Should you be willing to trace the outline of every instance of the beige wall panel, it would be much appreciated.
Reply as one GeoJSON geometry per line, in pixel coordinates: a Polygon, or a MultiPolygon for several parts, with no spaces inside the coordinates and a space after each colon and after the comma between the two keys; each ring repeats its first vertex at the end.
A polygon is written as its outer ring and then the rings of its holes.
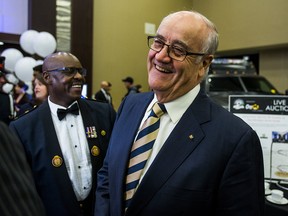
{"type": "Polygon", "coordinates": [[[243,0],[239,1],[233,0],[193,0],[193,4],[194,8],[205,15],[215,23],[218,29],[220,37],[220,43],[218,51],[218,54],[230,54],[228,53],[239,55],[253,53],[259,53],[259,62],[260,68],[259,73],[267,77],[275,86],[280,92],[284,92],[288,87],[288,15],[287,11],[288,7],[288,0],[243,0]]]}
{"type": "Polygon", "coordinates": [[[273,85],[275,85],[280,92],[284,93],[288,88],[288,49],[280,49],[278,50],[269,50],[260,52],[260,59],[261,59],[259,67],[260,67],[261,74],[267,77],[269,77],[269,79],[273,85]]]}
{"type": "Polygon", "coordinates": [[[287,11],[288,7],[288,0],[243,0],[239,1],[233,0],[193,0],[193,5],[195,9],[203,13],[217,25],[220,35],[220,42],[219,51],[246,49],[255,48],[259,47],[288,45],[288,15],[287,11]]]}
{"type": "Polygon", "coordinates": [[[155,23],[157,28],[162,18],[166,15],[174,11],[186,9],[190,10],[192,7],[192,0],[179,0],[175,1],[169,0],[139,0],[135,1],[121,0],[96,0],[94,3],[93,58],[93,94],[97,91],[102,80],[109,80],[112,84],[112,88],[111,92],[116,110],[117,109],[126,90],[121,80],[127,76],[133,76],[135,84],[141,84],[144,91],[148,91],[146,62],[148,50],[147,43],[147,36],[144,32],[144,22],[155,23]]]}

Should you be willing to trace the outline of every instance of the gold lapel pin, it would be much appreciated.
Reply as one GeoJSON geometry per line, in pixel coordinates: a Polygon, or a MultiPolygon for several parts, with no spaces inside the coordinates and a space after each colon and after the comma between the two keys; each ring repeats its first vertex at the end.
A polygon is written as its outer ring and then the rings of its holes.
{"type": "Polygon", "coordinates": [[[94,156],[98,156],[100,154],[100,150],[95,144],[91,149],[91,154],[94,156]]]}
{"type": "Polygon", "coordinates": [[[52,165],[55,167],[60,167],[62,165],[63,161],[63,159],[59,156],[57,155],[53,157],[52,161],[52,165]]]}
{"type": "Polygon", "coordinates": [[[105,130],[101,130],[101,135],[104,136],[106,135],[106,131],[105,130]]]}
{"type": "Polygon", "coordinates": [[[192,140],[194,137],[191,133],[189,136],[189,140],[190,138],[192,140]]]}

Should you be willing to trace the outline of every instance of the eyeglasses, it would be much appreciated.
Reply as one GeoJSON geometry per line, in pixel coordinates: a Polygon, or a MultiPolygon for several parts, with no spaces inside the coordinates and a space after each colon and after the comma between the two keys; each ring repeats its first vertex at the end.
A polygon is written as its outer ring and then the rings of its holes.
{"type": "Polygon", "coordinates": [[[203,56],[207,54],[203,53],[195,53],[186,51],[184,48],[178,45],[170,45],[166,44],[160,39],[154,36],[148,36],[148,47],[152,50],[158,53],[163,49],[165,45],[168,47],[168,56],[173,59],[177,61],[184,61],[187,55],[190,55],[203,56]]]}
{"type": "Polygon", "coordinates": [[[82,75],[82,76],[86,76],[87,72],[88,71],[84,68],[67,67],[62,67],[64,68],[59,68],[50,70],[46,70],[46,72],[60,72],[65,75],[67,76],[71,76],[71,77],[76,75],[78,73],[82,75]]]}

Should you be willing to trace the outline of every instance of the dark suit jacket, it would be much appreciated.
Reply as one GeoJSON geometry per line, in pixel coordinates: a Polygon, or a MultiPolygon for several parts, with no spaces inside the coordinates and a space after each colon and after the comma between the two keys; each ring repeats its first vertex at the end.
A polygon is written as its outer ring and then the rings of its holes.
{"type": "Polygon", "coordinates": [[[0,121],[0,216],[45,216],[45,210],[40,198],[36,190],[31,170],[28,164],[26,159],[25,154],[23,147],[20,142],[9,129],[7,125],[0,121]]]}
{"type": "Polygon", "coordinates": [[[10,123],[12,118],[11,115],[10,99],[8,94],[1,92],[0,93],[0,120],[7,124],[8,126],[9,124],[10,123]]]}
{"type": "MultiPolygon", "coordinates": [[[[43,201],[48,216],[71,216],[80,214],[80,208],[75,195],[63,159],[63,163],[59,168],[52,165],[52,158],[57,155],[63,158],[53,123],[48,102],[46,101],[34,110],[15,121],[11,122],[10,126],[16,133],[24,146],[27,156],[28,161],[32,169],[38,192],[43,201]]],[[[100,150],[100,154],[96,156],[91,155],[93,183],[91,192],[94,203],[96,183],[96,173],[102,165],[104,157],[106,153],[111,132],[115,118],[115,112],[110,105],[84,99],[80,99],[78,102],[82,117],[85,129],[87,127],[96,126],[97,138],[87,138],[90,150],[95,144],[100,150]]]]}
{"type": "MultiPolygon", "coordinates": [[[[95,98],[97,101],[109,103],[109,102],[106,98],[104,94],[100,89],[97,93],[96,91],[95,98]]],[[[110,95],[111,101],[111,105],[112,103],[112,98],[110,94],[108,93],[110,95]]]]}
{"type": "MultiPolygon", "coordinates": [[[[200,92],[194,101],[183,115],[163,146],[141,182],[126,213],[127,216],[158,216],[197,215],[242,216],[258,216],[263,215],[264,201],[264,180],[262,151],[257,134],[244,122],[221,107],[213,103],[204,93],[200,92]]],[[[153,97],[153,93],[141,93],[129,96],[124,100],[118,111],[117,121],[114,126],[107,155],[102,168],[98,174],[98,188],[96,194],[96,200],[95,216],[117,216],[124,215],[123,202],[127,164],[132,143],[147,106],[153,97]]]]}

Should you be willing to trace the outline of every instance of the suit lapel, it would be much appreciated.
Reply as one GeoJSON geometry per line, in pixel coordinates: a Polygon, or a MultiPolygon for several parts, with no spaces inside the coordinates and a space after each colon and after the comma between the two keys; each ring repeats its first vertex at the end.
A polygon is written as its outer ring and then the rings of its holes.
{"type": "MultiPolygon", "coordinates": [[[[109,146],[110,151],[109,160],[109,167],[118,167],[114,171],[110,172],[110,178],[113,182],[114,188],[118,191],[115,193],[117,197],[118,196],[116,200],[123,200],[124,190],[123,186],[124,186],[123,182],[125,182],[126,176],[127,165],[131,148],[132,145],[139,126],[142,119],[145,111],[149,103],[153,99],[153,94],[146,94],[146,97],[139,97],[138,100],[129,101],[129,97],[124,100],[122,104],[118,109],[117,124],[122,126],[114,127],[112,136],[110,142],[113,146],[109,146]],[[125,160],[122,159],[125,158],[125,160]]],[[[115,204],[120,207],[122,203],[115,204]]]]}
{"type": "Polygon", "coordinates": [[[192,152],[199,144],[205,135],[201,128],[201,124],[209,120],[210,117],[209,112],[209,105],[203,97],[198,95],[192,105],[188,108],[166,141],[143,179],[136,192],[131,203],[131,205],[127,212],[130,215],[136,215],[151,200],[154,195],[163,185],[192,152]],[[158,179],[154,179],[156,175],[158,179]],[[194,115],[197,114],[197,117],[194,115]]]}

